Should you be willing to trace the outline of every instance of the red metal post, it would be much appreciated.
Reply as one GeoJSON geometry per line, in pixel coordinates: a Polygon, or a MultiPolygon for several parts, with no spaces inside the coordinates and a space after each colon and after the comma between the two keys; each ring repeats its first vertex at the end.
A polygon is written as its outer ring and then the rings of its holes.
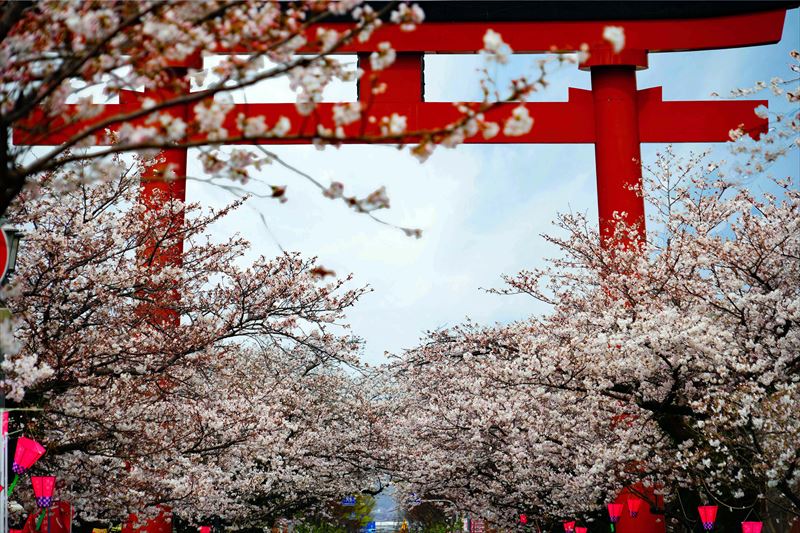
{"type": "MultiPolygon", "coordinates": [[[[510,21],[494,20],[467,22],[426,21],[410,33],[395,24],[383,24],[369,41],[362,42],[355,38],[342,48],[344,52],[372,53],[377,42],[388,41],[397,52],[429,52],[463,54],[474,54],[488,28],[498,32],[516,53],[571,52],[579,50],[582,43],[590,44],[593,56],[596,49],[603,42],[602,35],[606,25],[624,26],[626,41],[625,49],[644,50],[655,52],[705,50],[778,43],[781,37],[786,11],[785,6],[771,11],[684,19],[595,20],[510,21]]],[[[218,53],[253,53],[253,45],[243,42],[232,48],[218,47],[218,53]]],[[[342,33],[352,29],[352,23],[324,21],[324,26],[342,33]]],[[[307,31],[307,43],[317,42],[317,25],[311,25],[307,31]]],[[[315,48],[311,43],[305,51],[313,53],[315,48]]],[[[461,7],[453,2],[453,11],[461,7]]]]}
{"type": "MultiPolygon", "coordinates": [[[[187,148],[167,148],[158,155],[159,162],[144,171],[141,180],[141,199],[150,212],[160,210],[173,201],[186,202],[187,148]]],[[[183,208],[153,222],[155,227],[139,259],[143,266],[157,272],[165,265],[178,265],[182,264],[184,213],[183,208]]],[[[202,58],[197,54],[166,67],[167,81],[156,88],[146,88],[143,96],[124,92],[120,98],[121,103],[131,103],[123,100],[136,99],[151,99],[158,103],[177,99],[190,93],[190,83],[187,77],[188,68],[202,68],[202,58]]],[[[142,305],[139,311],[158,324],[178,326],[180,320],[179,313],[172,306],[181,299],[177,280],[167,280],[165,287],[152,287],[153,293],[159,295],[158,300],[142,305]]],[[[190,105],[180,104],[168,108],[162,112],[189,124],[190,105]]]]}
{"type": "Polygon", "coordinates": [[[358,67],[364,72],[358,83],[359,89],[359,101],[367,103],[418,103],[424,100],[423,62],[424,58],[422,53],[412,52],[408,53],[398,53],[393,64],[384,70],[374,72],[371,67],[368,53],[358,53],[358,67]],[[371,93],[375,88],[378,93],[371,93]]]}
{"type": "Polygon", "coordinates": [[[636,224],[643,239],[645,232],[644,201],[638,189],[642,183],[638,110],[637,101],[636,72],[634,66],[592,66],[591,71],[595,132],[595,147],[598,205],[601,237],[604,242],[614,234],[614,213],[625,213],[624,218],[627,225],[636,224]]]}
{"type": "MultiPolygon", "coordinates": [[[[149,167],[144,172],[141,179],[142,187],[141,196],[144,203],[151,209],[156,209],[173,200],[186,201],[187,148],[169,148],[164,150],[158,155],[159,163],[149,167]]],[[[176,85],[176,90],[145,90],[144,98],[151,98],[157,101],[163,101],[179,97],[183,93],[189,93],[188,82],[184,81],[185,69],[171,69],[176,85]]],[[[180,264],[182,254],[182,243],[166,250],[157,250],[152,259],[153,264],[180,264]]],[[[188,111],[187,106],[177,106],[167,111],[170,115],[188,122],[188,111]]],[[[179,228],[183,223],[183,212],[175,215],[170,222],[174,227],[179,228]]]]}
{"type": "MultiPolygon", "coordinates": [[[[625,230],[634,226],[640,240],[645,238],[645,218],[644,199],[641,193],[642,179],[640,144],[639,95],[637,91],[636,69],[647,67],[647,55],[644,50],[628,49],[619,54],[609,49],[601,49],[592,52],[588,62],[582,66],[591,70],[594,124],[595,130],[595,155],[599,224],[601,245],[607,247],[614,244],[615,214],[621,215],[625,230]]],[[[644,512],[634,521],[619,522],[617,532],[622,533],[663,533],[666,529],[663,517],[644,512]]],[[[621,235],[616,242],[630,244],[630,238],[621,235]]],[[[628,488],[618,496],[617,501],[627,499],[628,488]]]]}

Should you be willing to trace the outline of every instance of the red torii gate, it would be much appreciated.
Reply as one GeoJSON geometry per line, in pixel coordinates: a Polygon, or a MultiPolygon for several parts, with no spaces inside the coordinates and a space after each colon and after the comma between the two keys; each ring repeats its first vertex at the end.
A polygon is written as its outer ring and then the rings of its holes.
{"type": "MultiPolygon", "coordinates": [[[[426,22],[410,33],[403,32],[395,25],[384,25],[368,43],[350,42],[340,51],[357,54],[359,67],[366,71],[360,85],[370,78],[368,58],[378,40],[391,42],[398,55],[393,66],[374,74],[389,87],[385,93],[373,96],[368,90],[360,91],[359,100],[370,101],[370,116],[406,115],[408,131],[436,129],[461,117],[451,102],[425,102],[422,59],[425,53],[477,53],[486,29],[497,30],[516,53],[574,52],[585,42],[591,45],[590,58],[580,68],[591,72],[592,90],[569,89],[569,102],[524,103],[536,124],[528,134],[511,138],[500,134],[488,140],[476,135],[464,141],[470,143],[593,143],[595,147],[599,216],[603,234],[609,231],[613,212],[627,212],[629,222],[643,222],[644,201],[632,188],[641,184],[640,143],[719,142],[729,141],[729,131],[740,126],[755,138],[767,131],[768,121],[757,117],[752,110],[767,101],[662,101],[660,86],[637,91],[635,71],[648,68],[648,53],[726,48],[770,44],[780,40],[786,10],[777,10],[693,19],[644,20],[483,22],[426,22]],[[626,38],[625,48],[617,54],[602,39],[603,30],[608,25],[623,26],[626,38]]],[[[36,113],[25,123],[37,126],[49,121],[51,133],[40,136],[19,125],[14,132],[15,144],[61,144],[80,131],[111,118],[139,110],[142,98],[164,101],[190,93],[184,76],[189,68],[202,68],[202,59],[195,56],[169,67],[178,87],[172,90],[121,91],[119,104],[103,104],[96,118],[77,123],[36,113]]],[[[233,138],[242,133],[236,122],[237,115],[264,116],[268,124],[285,115],[294,125],[289,135],[313,135],[318,124],[331,126],[333,103],[319,103],[313,116],[300,117],[293,103],[271,104],[235,104],[224,125],[233,138]]],[[[162,190],[179,199],[185,200],[186,148],[175,147],[164,151],[165,165],[170,165],[180,179],[168,184],[159,179],[164,168],[153,168],[144,188],[146,197],[151,197],[153,190],[162,190]]],[[[487,120],[502,120],[517,103],[505,103],[487,113],[487,120]]],[[[166,111],[190,122],[192,104],[174,105],[166,111]]],[[[353,25],[332,22],[324,26],[344,32],[353,25]]],[[[305,143],[309,141],[267,139],[264,144],[305,143]]],[[[379,136],[379,126],[375,124],[366,127],[366,133],[379,136]]],[[[356,134],[359,123],[345,127],[346,134],[356,134]]],[[[203,141],[202,136],[191,136],[187,142],[203,141]]],[[[229,144],[253,144],[253,141],[233,141],[229,144]]],[[[247,52],[241,48],[230,52],[247,52]]]]}
{"type": "MultiPolygon", "coordinates": [[[[592,91],[570,89],[568,103],[524,103],[536,124],[528,134],[518,137],[497,136],[489,140],[476,136],[466,139],[466,143],[594,143],[601,236],[613,230],[611,222],[615,212],[626,212],[628,223],[638,223],[644,232],[644,201],[634,188],[641,184],[640,143],[721,142],[729,140],[729,130],[741,127],[755,137],[767,131],[768,121],[755,116],[754,109],[767,101],[663,101],[660,87],[637,91],[635,71],[648,67],[648,53],[702,50],[770,44],[780,41],[786,9],[779,9],[694,18],[572,21],[453,21],[437,20],[420,25],[413,33],[404,33],[396,25],[386,25],[367,43],[351,42],[340,51],[357,54],[360,67],[366,71],[360,85],[370,78],[368,57],[378,41],[389,41],[397,52],[397,61],[387,69],[374,74],[389,87],[384,94],[372,95],[369,90],[360,91],[359,100],[370,101],[371,116],[406,115],[409,131],[436,129],[461,117],[451,102],[425,102],[422,59],[425,53],[477,53],[487,28],[499,32],[515,53],[576,52],[584,42],[591,46],[591,57],[579,67],[591,72],[592,91]],[[623,26],[626,39],[625,48],[617,54],[601,39],[605,26],[623,26]]],[[[171,90],[146,88],[144,93],[122,91],[119,104],[104,104],[93,119],[73,124],[61,117],[49,118],[39,112],[25,122],[33,126],[48,120],[51,132],[38,137],[31,128],[17,127],[14,132],[15,144],[62,144],[78,132],[117,116],[140,110],[142,98],[165,101],[190,93],[185,76],[189,68],[202,68],[200,57],[191,57],[169,68],[176,81],[171,90]]],[[[331,126],[333,103],[318,104],[314,116],[300,117],[293,103],[279,104],[235,104],[224,125],[234,138],[240,134],[236,116],[264,116],[268,124],[283,116],[290,118],[293,128],[289,135],[313,135],[319,124],[331,126]]],[[[162,191],[172,198],[184,200],[187,169],[187,147],[175,147],[163,151],[164,164],[151,168],[143,187],[144,200],[151,203],[155,191],[162,191]],[[160,176],[169,165],[179,179],[165,182],[160,176]]],[[[622,519],[619,532],[663,532],[664,523],[644,509],[635,523],[622,519]]],[[[168,112],[189,122],[194,103],[171,106],[168,112]]],[[[499,105],[486,115],[487,120],[502,120],[517,103],[499,105]]],[[[180,261],[181,250],[173,250],[158,259],[162,262],[180,261]]],[[[266,144],[307,143],[307,140],[270,139],[258,142],[266,144]]],[[[345,32],[353,25],[333,22],[324,26],[345,32]]],[[[366,134],[379,135],[379,125],[367,125],[366,134]]],[[[360,123],[345,128],[346,134],[355,134],[360,123]]],[[[192,136],[186,142],[203,141],[203,136],[192,136]]],[[[230,144],[250,144],[254,141],[235,141],[230,144]]],[[[247,53],[246,48],[226,52],[247,53]]]]}

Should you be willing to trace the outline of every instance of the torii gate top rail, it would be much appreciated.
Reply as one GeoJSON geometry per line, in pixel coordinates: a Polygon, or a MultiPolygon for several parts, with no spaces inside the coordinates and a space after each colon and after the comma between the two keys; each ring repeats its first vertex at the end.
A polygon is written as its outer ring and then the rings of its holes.
{"type": "MultiPolygon", "coordinates": [[[[502,35],[504,40],[518,53],[567,52],[578,50],[583,42],[594,47],[603,45],[601,38],[603,28],[611,24],[625,27],[626,49],[662,52],[719,49],[777,43],[780,39],[785,15],[785,9],[780,9],[696,18],[667,18],[652,20],[633,20],[605,17],[600,20],[533,20],[449,21],[429,20],[420,25],[412,32],[405,32],[393,24],[381,27],[379,38],[363,43],[355,41],[342,48],[342,52],[372,52],[377,41],[389,41],[397,52],[456,53],[472,54],[476,52],[486,30],[490,27],[502,35]]],[[[338,21],[322,25],[343,31],[352,26],[338,21]]],[[[220,53],[230,52],[247,53],[246,47],[230,50],[220,49],[220,53]]],[[[570,2],[564,2],[566,12],[570,2]]]]}

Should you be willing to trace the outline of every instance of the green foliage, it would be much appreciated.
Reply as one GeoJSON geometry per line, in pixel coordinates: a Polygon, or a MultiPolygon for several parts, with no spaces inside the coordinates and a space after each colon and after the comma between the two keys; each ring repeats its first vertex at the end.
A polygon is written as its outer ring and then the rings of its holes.
{"type": "Polygon", "coordinates": [[[326,523],[301,523],[294,528],[297,533],[347,533],[347,529],[343,526],[326,523]]]}
{"type": "Polygon", "coordinates": [[[299,533],[349,533],[367,525],[372,519],[372,513],[376,504],[375,498],[369,495],[358,494],[356,497],[356,502],[355,506],[349,507],[342,506],[339,502],[330,506],[331,511],[330,516],[339,517],[328,520],[320,519],[309,519],[296,527],[295,531],[299,533]]]}
{"type": "Polygon", "coordinates": [[[362,527],[367,525],[372,518],[372,513],[376,504],[375,498],[370,495],[360,495],[362,494],[356,496],[356,504],[352,510],[348,515],[348,517],[354,516],[354,518],[349,518],[348,521],[354,522],[357,526],[362,527]]]}
{"type": "Polygon", "coordinates": [[[440,522],[425,525],[422,529],[415,527],[414,526],[413,531],[423,531],[426,533],[446,533],[459,532],[463,530],[463,523],[460,519],[456,521],[440,522]]]}

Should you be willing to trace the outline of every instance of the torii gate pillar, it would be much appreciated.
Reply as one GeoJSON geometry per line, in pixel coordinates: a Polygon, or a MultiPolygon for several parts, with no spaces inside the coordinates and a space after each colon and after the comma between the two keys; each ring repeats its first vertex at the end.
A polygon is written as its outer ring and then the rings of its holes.
{"type": "Polygon", "coordinates": [[[642,180],[636,76],[634,66],[596,66],[591,68],[591,78],[595,128],[595,154],[598,208],[600,227],[603,231],[601,238],[606,239],[613,236],[613,212],[625,212],[624,223],[638,227],[640,236],[644,237],[644,200],[639,191],[642,180]]]}

